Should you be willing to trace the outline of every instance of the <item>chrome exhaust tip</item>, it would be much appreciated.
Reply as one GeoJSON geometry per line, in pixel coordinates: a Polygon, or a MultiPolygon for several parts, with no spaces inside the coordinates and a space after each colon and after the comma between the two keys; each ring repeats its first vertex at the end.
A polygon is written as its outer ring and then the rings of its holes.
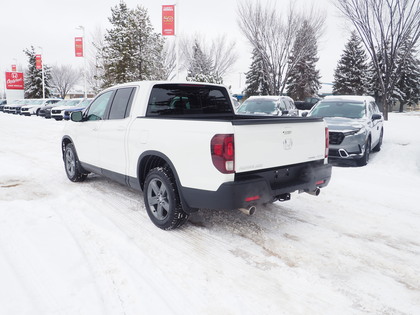
{"type": "Polygon", "coordinates": [[[248,208],[239,208],[238,210],[247,215],[249,215],[249,216],[254,214],[256,210],[256,207],[255,206],[251,206],[248,208]]]}
{"type": "Polygon", "coordinates": [[[320,194],[320,188],[317,188],[313,191],[306,191],[307,193],[312,195],[317,196],[320,194]]]}

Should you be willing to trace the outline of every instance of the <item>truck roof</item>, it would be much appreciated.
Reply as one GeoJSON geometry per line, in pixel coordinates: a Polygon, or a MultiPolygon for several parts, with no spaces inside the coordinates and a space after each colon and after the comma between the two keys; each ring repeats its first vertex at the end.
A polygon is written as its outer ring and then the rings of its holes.
{"type": "Polygon", "coordinates": [[[210,86],[217,86],[226,88],[227,87],[221,84],[217,84],[204,82],[183,81],[182,81],[136,81],[132,82],[129,82],[111,86],[105,90],[128,86],[151,87],[157,84],[170,84],[177,85],[175,84],[190,85],[197,85],[201,86],[205,85],[210,86]]]}

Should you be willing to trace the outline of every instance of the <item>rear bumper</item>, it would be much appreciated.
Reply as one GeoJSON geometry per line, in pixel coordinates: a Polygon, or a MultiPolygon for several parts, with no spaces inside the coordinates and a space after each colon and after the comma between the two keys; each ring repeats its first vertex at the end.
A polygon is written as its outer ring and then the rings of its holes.
{"type": "Polygon", "coordinates": [[[228,182],[221,185],[217,191],[210,191],[181,187],[181,191],[183,198],[187,205],[191,208],[228,209],[233,209],[247,207],[267,203],[277,199],[286,199],[284,195],[297,191],[313,192],[318,188],[326,187],[330,181],[332,168],[330,164],[310,163],[304,163],[290,166],[243,174],[236,174],[234,182],[228,182]]]}

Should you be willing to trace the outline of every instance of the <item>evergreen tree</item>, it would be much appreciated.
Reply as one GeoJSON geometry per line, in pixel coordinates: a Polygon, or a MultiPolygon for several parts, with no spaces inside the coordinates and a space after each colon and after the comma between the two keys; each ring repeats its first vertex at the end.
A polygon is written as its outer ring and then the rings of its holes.
{"type": "Polygon", "coordinates": [[[269,73],[261,55],[257,49],[253,49],[252,62],[249,70],[246,74],[246,84],[247,86],[245,90],[245,96],[247,97],[255,95],[269,95],[269,88],[270,90],[269,84],[270,80],[269,79],[269,73]]]}
{"type": "MultiPolygon", "coordinates": [[[[391,109],[391,105],[397,101],[401,104],[399,110],[402,111],[404,105],[411,104],[415,104],[419,101],[420,93],[420,67],[419,69],[420,62],[416,57],[416,52],[414,48],[410,49],[407,45],[403,44],[395,62],[395,69],[392,75],[396,83],[393,90],[389,92],[391,96],[388,102],[389,108],[385,109],[388,111],[391,109]]],[[[380,86],[380,81],[377,74],[378,72],[372,63],[369,66],[370,79],[369,84],[369,94],[374,96],[374,97],[383,112],[384,110],[382,102],[383,97],[380,86]]],[[[384,68],[383,53],[380,53],[378,59],[378,64],[380,69],[384,68]]]]}
{"type": "Polygon", "coordinates": [[[361,41],[358,37],[354,31],[353,31],[349,40],[345,47],[343,54],[342,54],[334,73],[333,94],[348,95],[363,95],[367,93],[368,87],[368,71],[367,57],[362,45],[361,41]]]}
{"type": "Polygon", "coordinates": [[[416,105],[420,98],[420,60],[416,58],[416,52],[414,48],[409,49],[405,43],[398,55],[398,60],[397,62],[399,70],[399,77],[392,95],[393,98],[399,101],[400,105],[399,111],[402,112],[404,105],[416,105]]]}
{"type": "Polygon", "coordinates": [[[164,74],[163,63],[163,38],[157,33],[155,33],[150,21],[147,10],[145,8],[138,6],[134,9],[130,10],[122,0],[118,5],[111,9],[112,14],[109,20],[112,25],[111,29],[106,32],[104,46],[101,51],[101,55],[103,67],[103,87],[109,86],[119,83],[141,80],[155,80],[162,79],[164,74]]]}
{"type": "MultiPolygon", "coordinates": [[[[25,86],[25,98],[43,98],[43,88],[42,73],[42,69],[36,69],[36,55],[35,50],[33,46],[29,49],[25,49],[24,52],[28,58],[28,67],[26,71],[24,80],[25,86]]],[[[44,90],[45,94],[45,98],[51,97],[51,87],[50,83],[51,79],[51,72],[50,67],[42,63],[42,65],[44,68],[44,83],[45,85],[44,90]]]]}
{"type": "Polygon", "coordinates": [[[289,59],[289,65],[291,69],[287,82],[287,94],[296,100],[303,100],[307,97],[312,96],[317,93],[320,87],[319,78],[320,80],[319,70],[316,69],[316,62],[318,61],[317,52],[317,42],[314,30],[306,20],[304,20],[299,30],[293,47],[291,56],[289,59]],[[309,46],[308,43],[312,43],[309,46]]]}
{"type": "Polygon", "coordinates": [[[222,78],[218,74],[214,72],[213,62],[211,58],[204,53],[197,41],[195,41],[193,48],[193,52],[192,59],[189,66],[187,70],[187,81],[205,82],[214,83],[223,83],[222,78]]]}
{"type": "MultiPolygon", "coordinates": [[[[380,81],[375,67],[372,61],[371,60],[368,64],[368,77],[367,88],[368,86],[367,94],[372,96],[374,97],[376,102],[382,111],[383,111],[382,104],[382,95],[380,85],[380,81]]],[[[383,67],[382,56],[383,55],[379,55],[378,58],[378,63],[381,68],[383,67]]]]}

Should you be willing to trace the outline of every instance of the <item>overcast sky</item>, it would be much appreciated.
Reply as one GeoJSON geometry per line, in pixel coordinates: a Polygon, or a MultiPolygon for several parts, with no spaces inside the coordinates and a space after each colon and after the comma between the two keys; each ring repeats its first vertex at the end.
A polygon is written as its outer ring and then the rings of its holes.
{"type": "MultiPolygon", "coordinates": [[[[87,42],[91,39],[96,30],[109,28],[108,18],[111,14],[111,8],[118,4],[119,0],[14,0],[0,3],[0,35],[1,39],[0,60],[1,83],[0,92],[4,89],[4,71],[11,71],[11,64],[17,64],[19,69],[27,65],[27,58],[22,51],[32,45],[40,54],[42,49],[44,63],[49,65],[62,64],[82,65],[82,58],[74,58],[74,37],[82,34],[76,29],[80,25],[85,26],[87,42]]],[[[230,85],[235,89],[239,86],[243,87],[245,77],[243,73],[249,71],[251,49],[244,37],[241,33],[237,23],[237,3],[244,0],[179,0],[175,1],[149,0],[126,0],[128,7],[133,8],[137,5],[141,5],[148,9],[149,15],[156,32],[161,32],[161,4],[171,4],[177,2],[178,35],[199,33],[204,34],[209,40],[225,33],[229,39],[236,42],[239,58],[231,72],[225,79],[225,84],[230,85]]],[[[318,54],[320,58],[317,66],[320,70],[323,82],[331,82],[333,78],[333,71],[349,37],[349,32],[346,28],[342,19],[330,0],[297,0],[298,4],[304,8],[308,8],[313,3],[316,8],[327,11],[326,33],[318,44],[318,54]]],[[[276,0],[277,7],[286,9],[290,0],[276,0]]]]}

